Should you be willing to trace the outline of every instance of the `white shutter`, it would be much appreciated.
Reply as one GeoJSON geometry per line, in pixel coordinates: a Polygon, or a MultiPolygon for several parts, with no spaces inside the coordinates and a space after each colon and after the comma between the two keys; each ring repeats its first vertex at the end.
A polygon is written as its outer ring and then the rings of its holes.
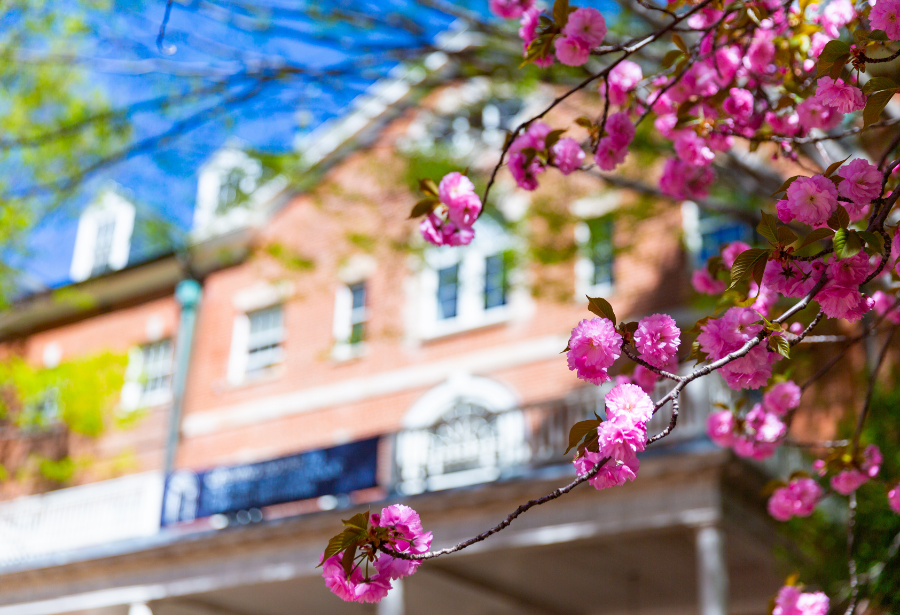
{"type": "Polygon", "coordinates": [[[227,374],[228,379],[231,384],[240,384],[244,379],[246,371],[249,336],[249,319],[246,314],[240,314],[235,319],[233,327],[231,348],[230,350],[227,374]]]}

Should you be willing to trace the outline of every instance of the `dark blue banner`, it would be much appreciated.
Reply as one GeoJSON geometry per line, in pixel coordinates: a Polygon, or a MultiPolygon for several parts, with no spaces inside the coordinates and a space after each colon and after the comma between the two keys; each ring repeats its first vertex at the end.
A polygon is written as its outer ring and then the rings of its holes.
{"type": "Polygon", "coordinates": [[[286,457],[246,465],[221,467],[198,473],[190,470],[179,470],[167,477],[163,502],[162,525],[168,525],[218,514],[225,514],[282,503],[350,492],[377,486],[376,474],[378,437],[335,447],[310,451],[286,457]]]}

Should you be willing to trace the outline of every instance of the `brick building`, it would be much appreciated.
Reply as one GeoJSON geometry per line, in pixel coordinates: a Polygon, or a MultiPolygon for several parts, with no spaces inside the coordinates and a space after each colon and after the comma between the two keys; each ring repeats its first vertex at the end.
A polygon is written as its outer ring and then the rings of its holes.
{"type": "MultiPolygon", "coordinates": [[[[607,388],[583,387],[560,357],[573,324],[586,316],[584,294],[608,296],[620,317],[635,319],[663,308],[690,324],[687,290],[690,267],[721,243],[742,237],[748,229],[732,220],[702,217],[693,205],[648,204],[584,176],[562,182],[549,171],[540,191],[525,195],[501,176],[495,208],[481,219],[471,247],[439,250],[421,244],[407,215],[416,198],[407,177],[413,169],[442,160],[484,167],[483,151],[502,143],[503,131],[549,95],[538,90],[522,105],[501,88],[476,79],[444,88],[416,101],[410,84],[421,78],[411,71],[371,88],[348,115],[309,134],[302,149],[310,189],[269,173],[239,148],[224,148],[201,169],[188,250],[144,259],[128,258],[134,207],[117,193],[104,194],[81,216],[68,288],[92,299],[88,305],[62,302],[51,292],[26,297],[0,317],[3,351],[38,365],[106,349],[129,354],[119,411],[145,413],[130,430],[111,430],[98,440],[72,444],[92,451],[97,463],[76,478],[77,485],[35,496],[10,491],[0,507],[0,615],[154,614],[431,613],[762,613],[782,577],[770,554],[771,533],[758,495],[766,470],[736,462],[707,442],[704,419],[713,401],[729,394],[713,379],[698,380],[686,389],[678,431],[643,456],[639,481],[604,493],[585,488],[528,513],[502,533],[464,553],[426,565],[377,607],[344,604],[328,593],[315,568],[327,538],[354,509],[402,501],[416,508],[441,547],[484,531],[523,502],[571,481],[574,469],[564,454],[569,426],[597,409],[607,388]],[[123,450],[133,451],[133,466],[110,479],[110,460],[123,450]]],[[[669,419],[661,414],[650,429],[658,431],[669,419]]]]}

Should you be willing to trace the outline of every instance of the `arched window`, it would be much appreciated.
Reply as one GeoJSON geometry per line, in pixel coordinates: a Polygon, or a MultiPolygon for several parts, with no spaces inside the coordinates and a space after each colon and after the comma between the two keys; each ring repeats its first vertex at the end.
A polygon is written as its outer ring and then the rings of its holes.
{"type": "Polygon", "coordinates": [[[407,429],[397,435],[395,453],[398,475],[398,491],[408,494],[445,489],[493,481],[500,477],[504,469],[523,463],[530,458],[525,422],[514,394],[506,387],[490,379],[459,375],[425,394],[408,412],[404,422],[407,429]]]}

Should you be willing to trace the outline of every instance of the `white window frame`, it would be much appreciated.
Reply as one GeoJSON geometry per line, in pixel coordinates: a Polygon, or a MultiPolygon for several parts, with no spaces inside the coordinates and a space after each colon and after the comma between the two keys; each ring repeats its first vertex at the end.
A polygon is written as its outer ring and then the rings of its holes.
{"type": "Polygon", "coordinates": [[[486,309],[484,305],[484,294],[486,258],[514,248],[514,240],[497,224],[483,217],[479,222],[475,238],[470,245],[463,247],[448,247],[430,248],[424,252],[423,266],[417,280],[416,338],[427,340],[508,321],[523,308],[527,298],[517,283],[518,271],[507,271],[507,296],[505,304],[486,309]],[[438,271],[459,264],[459,282],[456,317],[441,319],[438,298],[438,271]]]}
{"type": "Polygon", "coordinates": [[[335,343],[332,350],[332,358],[338,361],[351,359],[363,355],[366,350],[366,342],[362,340],[351,344],[352,331],[355,324],[361,324],[365,327],[368,321],[369,315],[368,303],[369,285],[367,280],[360,280],[352,284],[342,284],[336,289],[333,328],[335,343]],[[352,286],[364,284],[364,305],[360,308],[353,308],[352,286]]]}
{"type": "MultiPolygon", "coordinates": [[[[611,295],[614,290],[615,286],[615,276],[613,272],[612,281],[594,284],[595,268],[591,252],[591,245],[592,239],[589,225],[586,220],[576,223],[575,230],[575,237],[578,248],[578,257],[575,264],[576,282],[576,299],[581,300],[586,295],[594,297],[611,295]]],[[[612,217],[613,234],[611,247],[614,252],[615,221],[612,217]]],[[[612,263],[613,271],[615,268],[615,258],[613,255],[612,263]]]]}
{"type": "Polygon", "coordinates": [[[284,342],[286,338],[286,328],[284,322],[284,303],[275,303],[270,305],[260,307],[237,315],[234,322],[228,369],[228,380],[233,385],[239,385],[247,382],[251,382],[270,373],[284,362],[284,342]],[[272,334],[272,339],[278,342],[281,348],[279,360],[252,373],[248,373],[251,337],[251,315],[256,312],[273,309],[278,307],[281,311],[281,327],[278,334],[272,334]]]}
{"type": "Polygon", "coordinates": [[[83,212],[79,220],[73,256],[70,269],[70,276],[73,281],[79,282],[90,278],[95,267],[95,251],[98,232],[103,221],[111,217],[114,221],[112,241],[106,265],[110,271],[120,270],[128,264],[135,217],[135,206],[114,192],[108,191],[83,212]]]}
{"type": "Polygon", "coordinates": [[[126,411],[131,411],[141,408],[151,407],[169,403],[172,398],[172,379],[174,375],[174,344],[172,338],[165,338],[130,348],[128,354],[129,358],[125,376],[125,381],[121,395],[121,408],[126,411]],[[146,372],[146,353],[149,346],[168,343],[168,370],[155,375],[169,377],[169,386],[151,391],[145,391],[145,383],[148,376],[146,372]]]}

